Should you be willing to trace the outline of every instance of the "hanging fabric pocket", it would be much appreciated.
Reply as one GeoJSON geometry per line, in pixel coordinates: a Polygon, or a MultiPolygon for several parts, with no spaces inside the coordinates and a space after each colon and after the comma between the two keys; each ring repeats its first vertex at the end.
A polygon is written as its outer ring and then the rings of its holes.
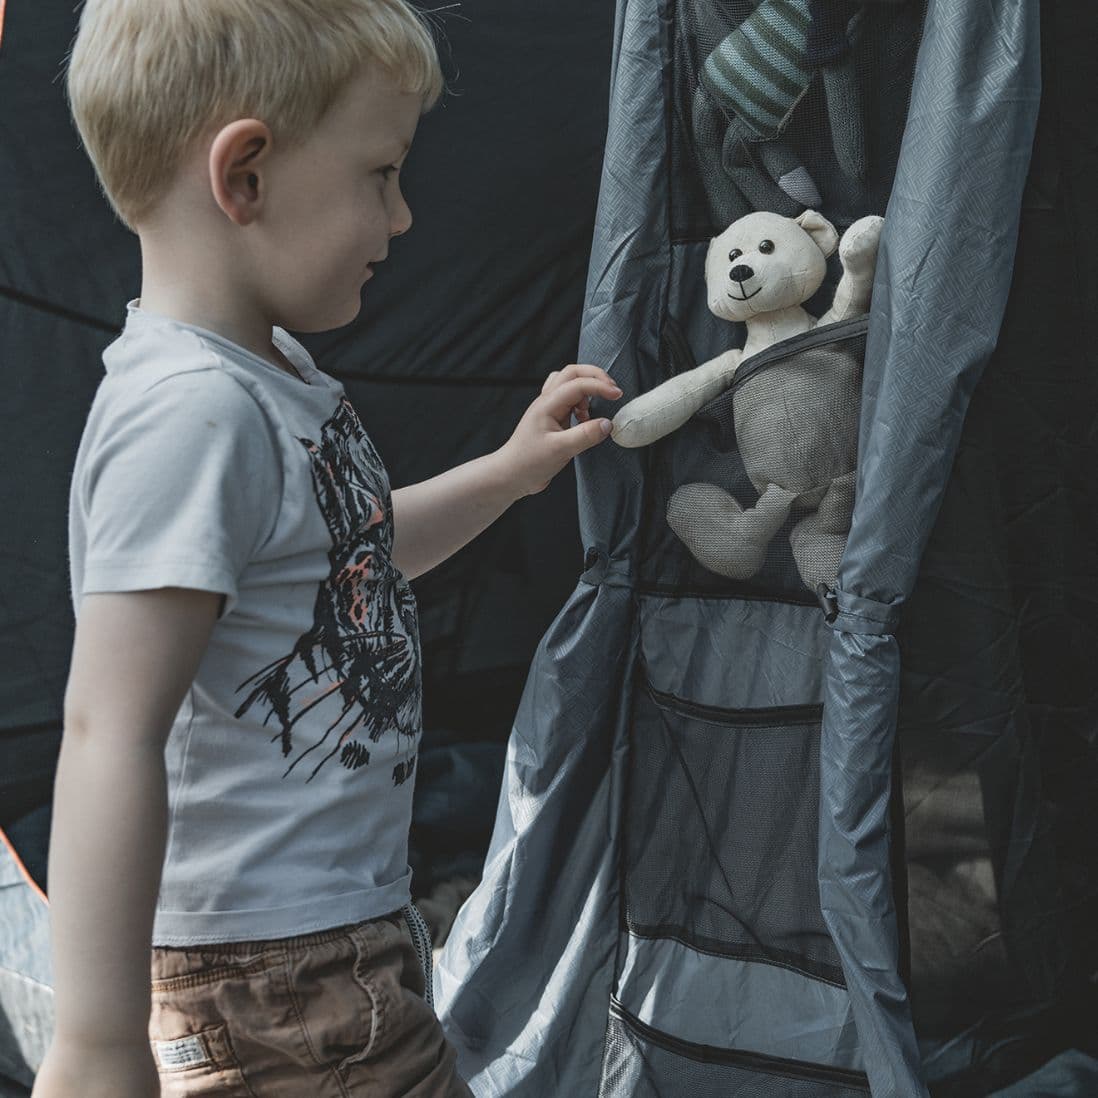
{"type": "Polygon", "coordinates": [[[809,207],[845,224],[873,208],[882,208],[894,174],[921,28],[921,4],[903,0],[867,3],[848,0],[686,0],[673,6],[671,150],[671,232],[677,242],[711,236],[754,209],[794,216],[809,207]]]}
{"type": "Polygon", "coordinates": [[[674,939],[704,953],[781,966],[841,987],[844,983],[839,960],[821,917],[816,870],[820,705],[744,710],[717,709],[659,693],[646,684],[637,690],[630,753],[625,834],[625,901],[627,929],[637,937],[674,939]]]}
{"type": "Polygon", "coordinates": [[[694,1098],[727,1098],[733,1096],[756,1098],[862,1098],[870,1092],[864,1073],[742,1051],[721,1049],[679,1040],[639,1021],[615,1003],[611,1003],[599,1098],[663,1098],[672,1095],[694,1098]]]}
{"type": "Polygon", "coordinates": [[[656,494],[652,510],[654,521],[644,552],[642,570],[650,590],[723,594],[813,603],[818,584],[833,585],[850,526],[854,500],[862,370],[869,317],[861,316],[789,338],[742,362],[729,389],[705,406],[679,431],[655,444],[656,494]],[[656,516],[666,516],[663,529],[656,516]]]}

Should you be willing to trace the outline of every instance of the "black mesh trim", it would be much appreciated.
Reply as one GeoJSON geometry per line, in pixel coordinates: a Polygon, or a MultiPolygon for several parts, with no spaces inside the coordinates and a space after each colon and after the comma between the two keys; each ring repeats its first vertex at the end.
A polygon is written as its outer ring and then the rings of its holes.
{"type": "Polygon", "coordinates": [[[804,597],[793,594],[767,594],[748,591],[718,591],[687,587],[672,584],[644,583],[635,585],[634,589],[638,594],[664,598],[681,598],[713,600],[760,602],[787,605],[819,607],[818,598],[806,590],[804,597]]]}
{"type": "Polygon", "coordinates": [[[734,393],[759,372],[801,352],[819,346],[863,338],[868,332],[869,318],[867,314],[830,324],[817,326],[799,335],[788,338],[744,360],[737,370],[729,392],[734,393]]]}
{"type": "Polygon", "coordinates": [[[626,916],[626,929],[635,937],[650,940],[668,940],[677,942],[702,954],[770,965],[810,977],[820,982],[845,989],[846,985],[842,970],[837,966],[814,962],[800,955],[770,948],[764,949],[747,945],[731,945],[726,942],[705,936],[684,932],[681,927],[673,925],[646,926],[631,922],[626,916]]]}
{"type": "Polygon", "coordinates": [[[684,699],[673,694],[657,690],[649,683],[646,690],[658,706],[705,720],[737,727],[775,727],[804,724],[818,724],[822,718],[823,705],[817,703],[800,705],[750,708],[734,708],[713,706],[684,699]]]}
{"type": "Polygon", "coordinates": [[[753,1072],[779,1076],[786,1079],[807,1081],[860,1090],[869,1091],[866,1073],[817,1064],[776,1057],[748,1051],[718,1048],[686,1041],[651,1027],[627,1011],[616,999],[612,999],[609,1010],[610,1016],[647,1042],[661,1049],[700,1063],[733,1066],[748,1069],[753,1072]]]}

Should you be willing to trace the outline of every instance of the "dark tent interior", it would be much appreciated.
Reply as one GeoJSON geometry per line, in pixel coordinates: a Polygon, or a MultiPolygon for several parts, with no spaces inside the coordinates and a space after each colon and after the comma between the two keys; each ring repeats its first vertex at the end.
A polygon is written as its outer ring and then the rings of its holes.
{"type": "MultiPolygon", "coordinates": [[[[1098,92],[1091,61],[1098,52],[1098,10],[1090,0],[1041,0],[1041,107],[1022,207],[1012,285],[997,348],[972,397],[950,479],[899,632],[902,666],[893,799],[893,866],[905,977],[931,1092],[938,1098],[1098,1094],[1098,839],[1093,810],[1098,789],[1098,352],[1086,334],[1098,300],[1098,210],[1091,195],[1098,172],[1098,92]]],[[[610,0],[514,3],[474,0],[435,13],[449,92],[421,124],[404,186],[416,224],[371,285],[369,305],[350,327],[304,340],[322,368],[342,380],[397,485],[413,483],[501,445],[549,372],[576,357],[606,136],[615,6],[610,0]]],[[[6,395],[1,405],[8,444],[0,476],[0,647],[0,825],[9,855],[45,891],[51,795],[73,629],[66,547],[67,488],[77,443],[102,370],[99,354],[116,335],[141,279],[137,241],[111,215],[67,115],[61,70],[76,24],[71,2],[0,0],[0,360],[6,395]]],[[[534,651],[584,569],[573,474],[566,470],[546,492],[523,501],[452,559],[417,581],[425,665],[424,724],[412,838],[414,892],[445,931],[452,902],[476,881],[493,826],[508,737],[534,651]]],[[[0,1095],[26,1095],[43,1041],[19,975],[24,907],[4,906],[27,882],[0,868],[0,1095]]],[[[918,2],[872,5],[898,20],[918,2]]]]}

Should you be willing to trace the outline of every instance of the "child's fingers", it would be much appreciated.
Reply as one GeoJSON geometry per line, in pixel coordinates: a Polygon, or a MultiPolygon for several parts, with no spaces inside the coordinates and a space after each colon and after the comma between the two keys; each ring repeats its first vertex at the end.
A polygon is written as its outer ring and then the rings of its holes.
{"type": "Polygon", "coordinates": [[[566,429],[557,436],[559,444],[570,458],[598,444],[610,436],[611,428],[611,420],[600,418],[581,423],[566,429]]]}
{"type": "Polygon", "coordinates": [[[613,383],[610,375],[600,368],[589,364],[570,364],[561,370],[550,373],[543,386],[542,393],[546,394],[561,384],[582,377],[598,378],[613,383]]]}
{"type": "Polygon", "coordinates": [[[609,378],[604,379],[596,377],[582,376],[569,381],[562,382],[543,396],[546,411],[562,425],[567,416],[586,398],[597,396],[610,400],[617,400],[623,393],[609,378]]]}

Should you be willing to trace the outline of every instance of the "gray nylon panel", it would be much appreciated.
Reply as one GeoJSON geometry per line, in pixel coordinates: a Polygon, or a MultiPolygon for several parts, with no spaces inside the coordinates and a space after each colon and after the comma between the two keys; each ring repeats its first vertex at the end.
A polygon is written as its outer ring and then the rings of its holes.
{"type": "MultiPolygon", "coordinates": [[[[839,630],[824,635],[829,657],[822,686],[826,708],[820,822],[821,898],[830,931],[841,951],[867,1073],[877,1095],[924,1095],[904,989],[896,973],[897,947],[888,868],[887,814],[898,673],[894,612],[910,587],[950,466],[967,399],[997,334],[1010,275],[1019,196],[1028,161],[1037,103],[1036,6],[1023,0],[931,0],[909,126],[880,264],[867,362],[858,508],[841,578],[839,630]]],[[[597,1094],[618,930],[621,783],[637,632],[632,620],[631,561],[643,506],[647,453],[604,445],[580,458],[578,474],[583,542],[600,553],[578,589],[539,648],[519,715],[484,881],[461,914],[439,968],[436,989],[442,1019],[477,1095],[597,1094]]],[[[668,243],[661,23],[668,15],[658,0],[622,0],[618,13],[610,126],[579,358],[609,368],[629,398],[661,381],[657,342],[672,254],[668,243]]],[[[811,641],[789,660],[800,686],[817,686],[818,651],[811,641]]],[[[684,678],[688,693],[720,682],[720,661],[711,655],[684,678]]],[[[666,644],[648,670],[659,677],[674,656],[666,644]]],[[[776,684],[783,670],[782,659],[758,672],[776,684]]]]}
{"type": "Polygon", "coordinates": [[[667,597],[647,595],[639,597],[638,614],[642,653],[648,681],[656,690],[707,705],[730,709],[763,708],[818,703],[822,697],[823,663],[830,637],[817,607],[748,600],[667,597]]]}
{"type": "Polygon", "coordinates": [[[622,1017],[613,1016],[608,1031],[603,1083],[597,1098],[691,1098],[703,1095],[719,1095],[723,1098],[862,1098],[867,1092],[862,1075],[837,1069],[822,1069],[808,1075],[790,1071],[781,1060],[746,1062],[731,1057],[715,1058],[713,1050],[705,1047],[670,1048],[665,1041],[656,1042],[622,1017]],[[839,1080],[826,1078],[830,1072],[843,1072],[839,1080]]]}
{"type": "Polygon", "coordinates": [[[841,955],[874,1095],[925,1095],[906,995],[897,970],[898,944],[888,863],[888,811],[900,657],[895,638],[871,617],[886,618],[909,593],[950,472],[969,397],[996,342],[1010,284],[1023,185],[1028,169],[1039,100],[1038,6],[1025,0],[930,0],[904,140],[879,259],[866,361],[858,489],[853,525],[839,577],[841,617],[833,634],[825,683],[825,712],[821,749],[820,884],[824,917],[841,955]]]}
{"type": "MultiPolygon", "coordinates": [[[[598,364],[613,375],[625,393],[617,406],[664,380],[659,363],[659,332],[665,305],[665,276],[670,253],[666,212],[666,142],[663,95],[665,60],[662,53],[659,0],[619,0],[617,32],[612,68],[610,117],[578,355],[579,362],[598,364]]],[[[609,443],[579,456],[576,465],[582,543],[607,550],[612,559],[626,561],[635,545],[642,506],[646,451],[628,450],[609,443]]],[[[594,403],[593,412],[612,415],[614,409],[594,403]]]]}
{"type": "Polygon", "coordinates": [[[645,939],[626,934],[616,997],[623,1007],[640,1020],[680,1040],[721,1048],[739,1048],[777,1057],[802,1060],[854,1070],[863,1068],[847,990],[782,967],[701,953],[680,942],[666,939],[645,939]]]}
{"type": "Polygon", "coordinates": [[[593,1095],[597,1092],[618,936],[618,858],[626,716],[618,698],[630,688],[626,678],[636,658],[630,591],[626,587],[581,585],[550,628],[538,649],[509,744],[504,784],[482,883],[461,910],[435,971],[435,1002],[443,1027],[459,1052],[459,1069],[477,1096],[593,1095]]]}
{"type": "MultiPolygon", "coordinates": [[[[598,1092],[619,928],[618,870],[623,763],[630,678],[636,655],[629,554],[635,542],[642,504],[644,454],[605,444],[577,461],[582,542],[601,551],[591,577],[602,585],[581,584],[543,639],[534,660],[509,747],[505,781],[482,883],[461,911],[435,972],[435,1001],[443,1027],[458,1050],[460,1071],[480,1098],[562,1095],[591,1098],[598,1092]]],[[[665,192],[663,78],[660,14],[651,0],[624,0],[618,5],[611,86],[611,119],[629,116],[631,124],[609,126],[578,361],[598,363],[619,379],[627,397],[659,381],[658,347],[668,233],[663,202],[651,198],[665,192]]]]}
{"type": "Polygon", "coordinates": [[[30,1086],[52,1035],[53,1021],[53,997],[47,907],[31,890],[5,844],[0,843],[0,1073],[30,1086]]]}

